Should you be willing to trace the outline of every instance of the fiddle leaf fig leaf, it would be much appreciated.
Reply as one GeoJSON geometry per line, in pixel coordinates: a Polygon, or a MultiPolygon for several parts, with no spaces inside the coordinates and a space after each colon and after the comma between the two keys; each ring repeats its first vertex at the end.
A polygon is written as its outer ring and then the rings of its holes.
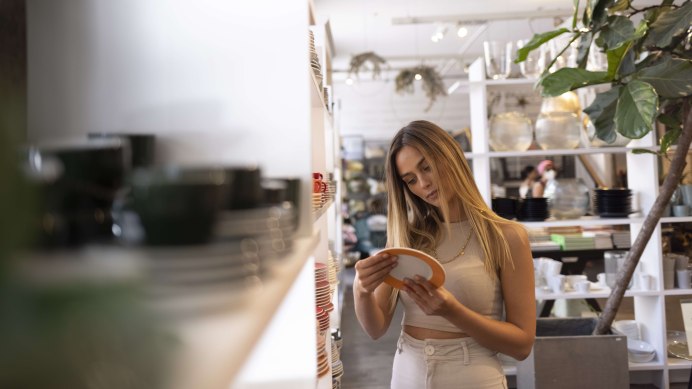
{"type": "Polygon", "coordinates": [[[607,72],[609,77],[614,78],[618,72],[623,61],[632,46],[631,43],[628,43],[612,50],[608,50],[606,54],[607,56],[608,68],[607,72]]]}
{"type": "Polygon", "coordinates": [[[671,44],[674,38],[686,32],[692,23],[692,2],[688,1],[678,8],[670,8],[662,12],[651,25],[651,29],[644,43],[648,47],[658,47],[662,48],[667,47],[671,44]]]}
{"type": "Polygon", "coordinates": [[[692,65],[692,61],[683,59],[669,57],[668,59],[655,65],[643,69],[637,73],[635,77],[640,80],[651,84],[655,89],[658,95],[667,98],[678,98],[692,95],[692,65]]]}
{"type": "Polygon", "coordinates": [[[517,51],[517,57],[514,62],[517,63],[523,62],[531,51],[539,47],[543,44],[560,35],[570,31],[566,28],[560,28],[560,29],[540,34],[535,34],[529,42],[523,47],[517,51]]]}
{"type": "Polygon", "coordinates": [[[609,82],[613,79],[608,76],[608,72],[593,72],[578,68],[561,68],[555,72],[542,77],[539,83],[543,88],[542,93],[545,96],[557,96],[569,91],[580,88],[585,86],[609,82]]]}
{"type": "Polygon", "coordinates": [[[612,15],[618,12],[626,11],[630,6],[631,2],[631,0],[617,0],[615,4],[612,6],[608,8],[608,13],[612,15]]]}
{"type": "Polygon", "coordinates": [[[677,128],[667,131],[664,135],[660,141],[660,153],[663,154],[667,153],[671,145],[675,143],[681,134],[682,132],[681,128],[677,128]]]}
{"type": "Polygon", "coordinates": [[[591,45],[593,38],[593,32],[587,32],[581,36],[578,48],[577,63],[578,67],[584,69],[586,68],[587,63],[591,45]]]}
{"type": "Polygon", "coordinates": [[[631,40],[635,33],[635,27],[631,20],[624,16],[616,15],[608,18],[608,24],[603,29],[600,36],[603,41],[604,47],[609,50],[614,49],[631,40]]]}
{"type": "Polygon", "coordinates": [[[649,84],[645,82],[637,80],[633,80],[623,87],[620,97],[617,102],[615,117],[616,130],[623,135],[631,139],[638,139],[642,137],[652,130],[654,122],[658,109],[658,96],[654,88],[649,84]]]}
{"type": "Polygon", "coordinates": [[[597,137],[602,140],[608,143],[612,143],[616,139],[617,135],[615,131],[615,124],[614,119],[617,102],[622,87],[616,86],[605,92],[597,94],[592,104],[582,111],[587,114],[594,125],[597,137]]]}

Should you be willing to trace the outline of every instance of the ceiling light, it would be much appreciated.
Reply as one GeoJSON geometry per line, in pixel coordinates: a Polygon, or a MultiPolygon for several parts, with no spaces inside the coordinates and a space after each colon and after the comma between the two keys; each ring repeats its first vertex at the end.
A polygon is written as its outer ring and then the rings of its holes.
{"type": "Polygon", "coordinates": [[[415,80],[420,81],[422,79],[422,75],[418,73],[416,73],[414,77],[415,80]]]}
{"type": "Polygon", "coordinates": [[[345,81],[345,84],[348,86],[350,86],[354,84],[354,80],[352,78],[348,77],[345,81]]]}
{"type": "Polygon", "coordinates": [[[457,31],[457,33],[458,37],[463,38],[467,36],[468,34],[468,30],[466,27],[462,26],[460,26],[457,31]]]}
{"type": "Polygon", "coordinates": [[[447,32],[447,26],[443,25],[438,25],[435,31],[431,37],[431,40],[436,43],[442,40],[447,32]]]}

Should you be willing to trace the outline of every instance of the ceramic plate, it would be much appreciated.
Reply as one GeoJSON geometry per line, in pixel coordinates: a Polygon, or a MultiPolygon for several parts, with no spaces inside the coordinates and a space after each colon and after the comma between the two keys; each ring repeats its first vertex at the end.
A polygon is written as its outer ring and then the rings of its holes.
{"type": "Polygon", "coordinates": [[[381,251],[398,257],[398,265],[385,277],[384,282],[398,289],[403,288],[403,278],[412,278],[417,275],[419,275],[425,278],[436,287],[442,286],[445,280],[445,272],[442,266],[436,259],[421,251],[407,248],[388,248],[381,251]]]}

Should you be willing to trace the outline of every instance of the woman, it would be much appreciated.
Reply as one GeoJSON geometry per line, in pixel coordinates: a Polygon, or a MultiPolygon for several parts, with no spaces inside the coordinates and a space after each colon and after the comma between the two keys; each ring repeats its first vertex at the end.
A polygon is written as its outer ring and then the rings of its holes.
{"type": "Polygon", "coordinates": [[[382,280],[396,265],[398,259],[383,252],[357,262],[354,292],[356,314],[362,327],[374,340],[383,335],[389,327],[397,300],[404,305],[403,327],[394,360],[391,385],[392,389],[449,388],[506,388],[506,380],[496,354],[500,352],[520,360],[525,359],[531,351],[535,335],[535,306],[533,264],[526,231],[521,225],[499,217],[485,204],[472,178],[472,174],[460,148],[447,133],[431,122],[415,121],[400,130],[392,141],[386,161],[388,199],[388,247],[410,247],[428,252],[440,261],[446,272],[445,284],[437,289],[425,279],[418,276],[404,281],[405,286],[398,292],[382,280]]]}
{"type": "Polygon", "coordinates": [[[532,197],[537,198],[543,197],[547,197],[546,192],[549,182],[553,187],[554,185],[553,179],[554,180],[556,176],[556,172],[554,164],[551,160],[542,160],[537,166],[537,171],[540,178],[536,180],[532,189],[532,197]]]}
{"type": "Polygon", "coordinates": [[[521,198],[531,197],[533,188],[535,182],[538,177],[538,174],[534,166],[528,165],[520,172],[520,177],[522,181],[519,188],[519,194],[521,198]]]}

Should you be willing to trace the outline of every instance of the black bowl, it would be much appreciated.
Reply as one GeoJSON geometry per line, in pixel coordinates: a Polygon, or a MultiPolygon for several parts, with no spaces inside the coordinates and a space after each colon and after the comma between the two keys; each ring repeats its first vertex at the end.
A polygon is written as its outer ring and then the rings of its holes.
{"type": "Polygon", "coordinates": [[[141,168],[153,166],[155,159],[155,143],[156,137],[152,134],[138,134],[116,133],[89,133],[88,138],[93,139],[107,138],[105,139],[119,138],[129,142],[130,150],[130,164],[132,168],[141,168]]]}
{"type": "Polygon", "coordinates": [[[183,168],[169,167],[161,169],[139,169],[134,172],[131,179],[132,191],[132,209],[138,214],[146,236],[145,240],[150,245],[186,245],[207,243],[212,236],[212,231],[218,212],[223,208],[229,189],[229,181],[223,169],[213,168],[183,168]]]}

